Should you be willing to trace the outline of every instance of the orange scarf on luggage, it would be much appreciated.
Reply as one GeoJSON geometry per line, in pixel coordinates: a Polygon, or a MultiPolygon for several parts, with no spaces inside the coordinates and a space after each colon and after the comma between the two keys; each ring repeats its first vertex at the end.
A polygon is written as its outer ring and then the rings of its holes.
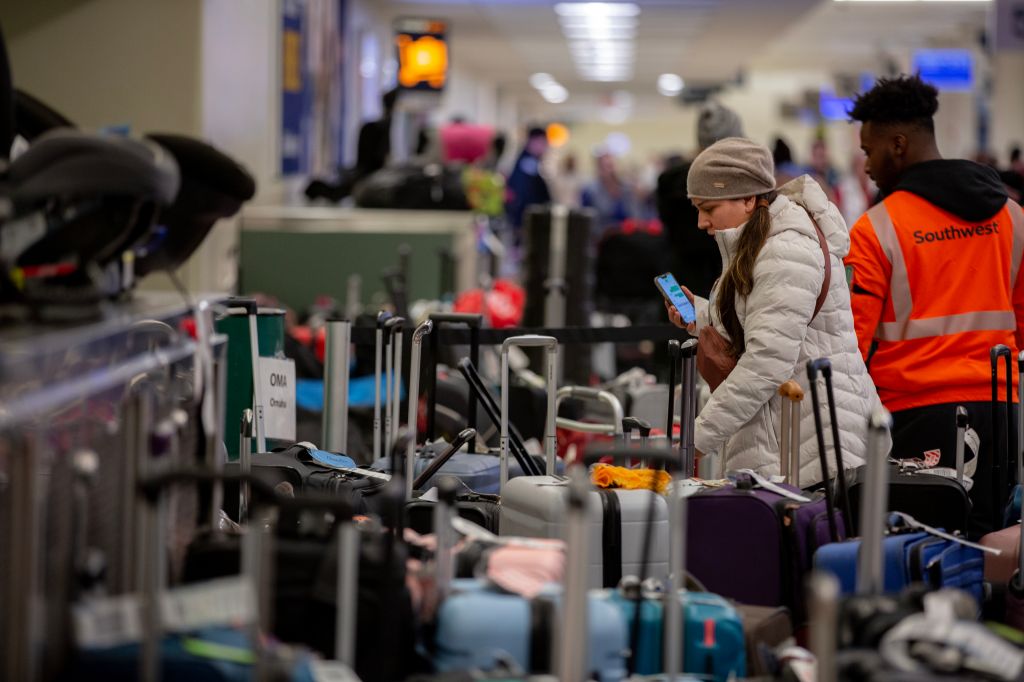
{"type": "Polygon", "coordinates": [[[631,469],[623,467],[605,464],[595,464],[591,470],[591,480],[598,488],[645,489],[653,489],[660,494],[665,494],[671,478],[668,472],[663,470],[641,469],[631,469]],[[654,479],[652,486],[652,474],[654,479]]]}

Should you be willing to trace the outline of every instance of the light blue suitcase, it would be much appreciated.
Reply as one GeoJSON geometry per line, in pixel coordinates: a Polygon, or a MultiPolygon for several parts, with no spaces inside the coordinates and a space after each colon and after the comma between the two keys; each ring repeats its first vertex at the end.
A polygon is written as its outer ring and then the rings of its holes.
{"type": "MultiPolygon", "coordinates": [[[[478,669],[489,670],[498,667],[499,661],[509,659],[526,672],[547,673],[552,669],[553,615],[561,596],[561,587],[553,584],[536,599],[528,600],[518,595],[501,592],[481,580],[454,580],[452,584],[452,594],[439,607],[433,650],[433,662],[438,672],[478,669]]],[[[609,591],[590,591],[588,605],[588,658],[590,670],[600,682],[611,682],[625,679],[629,631],[621,610],[614,602],[609,591]]]]}

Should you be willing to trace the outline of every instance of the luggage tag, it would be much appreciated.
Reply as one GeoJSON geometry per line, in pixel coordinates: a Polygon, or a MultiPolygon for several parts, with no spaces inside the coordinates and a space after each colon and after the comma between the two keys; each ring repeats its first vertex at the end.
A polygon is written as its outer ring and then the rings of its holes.
{"type": "Polygon", "coordinates": [[[745,474],[750,476],[758,486],[792,500],[799,502],[808,503],[812,501],[811,499],[782,487],[773,482],[750,469],[741,469],[736,472],[745,474]]]}
{"type": "Polygon", "coordinates": [[[129,594],[119,596],[88,599],[72,606],[72,618],[76,644],[81,649],[104,649],[122,645],[140,642],[142,638],[142,625],[141,606],[137,595],[129,594]]]}
{"type": "Polygon", "coordinates": [[[895,516],[902,521],[908,529],[923,531],[937,537],[996,556],[1002,555],[1002,551],[993,547],[989,547],[976,543],[970,541],[960,536],[954,535],[920,522],[915,519],[911,516],[902,512],[895,511],[890,513],[890,519],[895,516]]]}

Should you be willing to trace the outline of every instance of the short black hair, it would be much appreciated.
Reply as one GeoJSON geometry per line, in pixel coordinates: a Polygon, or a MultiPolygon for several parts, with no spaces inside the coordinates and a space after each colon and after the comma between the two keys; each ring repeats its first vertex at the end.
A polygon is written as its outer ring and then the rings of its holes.
{"type": "Polygon", "coordinates": [[[933,118],[938,108],[938,90],[933,86],[925,82],[917,75],[888,79],[880,78],[872,89],[857,96],[849,113],[851,119],[856,121],[889,124],[895,123],[915,125],[934,133],[933,118]]]}
{"type": "Polygon", "coordinates": [[[1020,160],[1021,156],[1021,146],[1014,146],[1010,152],[1010,162],[1014,163],[1020,160]]]}
{"type": "Polygon", "coordinates": [[[545,129],[541,127],[537,126],[532,126],[528,129],[528,133],[527,135],[528,139],[539,137],[547,138],[547,133],[545,129]]]}

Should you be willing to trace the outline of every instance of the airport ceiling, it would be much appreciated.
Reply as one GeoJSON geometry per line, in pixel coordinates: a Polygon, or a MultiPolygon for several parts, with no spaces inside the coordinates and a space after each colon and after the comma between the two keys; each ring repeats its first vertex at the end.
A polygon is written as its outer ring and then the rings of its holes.
{"type": "MultiPolygon", "coordinates": [[[[837,2],[833,0],[634,0],[624,20],[631,40],[628,81],[601,81],[586,78],[579,64],[581,52],[570,49],[570,42],[586,35],[587,26],[558,8],[556,0],[388,0],[381,4],[385,17],[424,16],[449,20],[452,60],[498,84],[502,89],[542,101],[529,83],[529,75],[540,72],[548,73],[573,96],[591,97],[623,88],[638,97],[657,96],[655,85],[660,74],[678,73],[689,87],[732,80],[749,68],[820,70],[855,74],[862,71],[881,72],[888,58],[904,49],[928,46],[967,46],[975,44],[985,24],[991,2],[837,2]]],[[[621,77],[622,62],[613,57],[614,65],[597,65],[610,71],[590,72],[612,78],[621,77]]]]}

